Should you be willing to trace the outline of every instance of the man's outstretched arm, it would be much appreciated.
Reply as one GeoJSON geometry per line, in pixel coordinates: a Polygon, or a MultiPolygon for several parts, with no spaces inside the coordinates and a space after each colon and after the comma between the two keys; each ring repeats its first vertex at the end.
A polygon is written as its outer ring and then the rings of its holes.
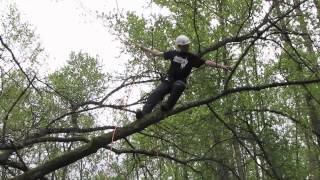
{"type": "Polygon", "coordinates": [[[145,52],[150,54],[154,56],[163,56],[164,54],[164,52],[162,52],[156,49],[149,49],[140,45],[137,46],[145,52]]]}
{"type": "Polygon", "coordinates": [[[225,70],[230,71],[232,70],[232,67],[231,66],[227,66],[219,64],[215,62],[208,60],[206,60],[205,63],[205,65],[216,68],[220,68],[225,70]]]}

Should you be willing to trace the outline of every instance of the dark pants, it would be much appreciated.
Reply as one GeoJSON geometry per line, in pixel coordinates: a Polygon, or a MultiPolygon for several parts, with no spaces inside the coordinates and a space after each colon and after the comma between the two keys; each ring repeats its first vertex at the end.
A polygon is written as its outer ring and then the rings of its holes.
{"type": "Polygon", "coordinates": [[[142,112],[143,114],[147,114],[151,112],[156,105],[163,99],[166,94],[170,93],[170,97],[169,95],[167,102],[164,105],[168,110],[173,108],[179,98],[182,94],[186,87],[186,83],[184,81],[180,80],[176,80],[168,79],[170,80],[165,80],[154,90],[153,91],[148,98],[147,101],[144,106],[142,112]]]}

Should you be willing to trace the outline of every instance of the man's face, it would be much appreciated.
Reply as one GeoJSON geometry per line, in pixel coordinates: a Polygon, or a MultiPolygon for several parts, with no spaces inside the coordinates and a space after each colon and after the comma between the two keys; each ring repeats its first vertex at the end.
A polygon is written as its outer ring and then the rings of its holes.
{"type": "Polygon", "coordinates": [[[178,45],[178,49],[182,52],[188,52],[189,50],[189,44],[185,45],[178,45]]]}

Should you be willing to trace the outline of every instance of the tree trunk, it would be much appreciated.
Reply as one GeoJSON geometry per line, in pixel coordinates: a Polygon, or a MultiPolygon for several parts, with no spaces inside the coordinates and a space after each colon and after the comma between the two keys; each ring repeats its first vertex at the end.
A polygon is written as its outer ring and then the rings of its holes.
{"type": "MultiPolygon", "coordinates": [[[[305,99],[308,110],[309,118],[309,122],[311,126],[316,133],[316,136],[318,147],[320,147],[320,115],[318,111],[319,107],[316,103],[311,93],[306,92],[304,96],[305,96],[305,99]]],[[[308,149],[308,154],[309,164],[311,179],[317,180],[320,179],[320,165],[319,152],[316,148],[312,148],[313,144],[313,143],[309,141],[313,141],[313,138],[309,136],[306,136],[307,143],[308,149]]],[[[308,33],[307,25],[305,20],[305,16],[299,6],[296,10],[297,15],[301,18],[299,18],[300,27],[303,33],[308,33]]],[[[307,36],[303,36],[304,42],[303,42],[306,48],[307,48],[307,52],[310,53],[315,54],[314,50],[312,46],[312,42],[310,40],[307,36]]],[[[318,1],[315,5],[319,5],[318,1]]],[[[297,3],[297,0],[294,0],[295,3],[297,3]]],[[[316,60],[313,61],[316,62],[316,60]]]]}
{"type": "Polygon", "coordinates": [[[244,164],[240,146],[237,140],[234,140],[233,143],[234,152],[235,156],[236,162],[237,171],[241,180],[245,180],[246,179],[245,172],[244,164]]]}
{"type": "MultiPolygon", "coordinates": [[[[228,145],[223,143],[220,144],[216,146],[215,156],[220,158],[221,163],[222,163],[226,165],[228,164],[228,161],[226,157],[228,157],[228,151],[227,149],[228,145]]],[[[230,179],[230,175],[229,171],[226,167],[219,163],[218,163],[216,167],[217,175],[218,176],[216,176],[218,180],[225,180],[230,179]]],[[[218,132],[214,134],[216,135],[215,136],[214,143],[218,143],[221,142],[222,136],[223,132],[218,132]]]]}
{"type": "MultiPolygon", "coordinates": [[[[255,175],[256,179],[260,179],[261,178],[260,175],[259,171],[259,167],[257,163],[255,163],[255,175]]],[[[253,145],[253,151],[255,158],[259,153],[257,151],[256,144],[255,143],[251,144],[253,145]]]]}
{"type": "Polygon", "coordinates": [[[307,134],[309,133],[305,133],[305,136],[307,148],[307,156],[309,163],[308,162],[309,176],[310,176],[309,179],[312,180],[319,180],[320,175],[319,172],[319,159],[317,158],[318,156],[313,147],[312,142],[309,141],[313,139],[310,139],[310,135],[307,134]]]}
{"type": "MultiPolygon", "coordinates": [[[[320,170],[318,153],[317,153],[313,150],[311,141],[313,140],[309,138],[311,137],[306,135],[307,153],[309,164],[310,175],[310,179],[320,179],[320,170]]],[[[318,135],[320,131],[320,116],[317,112],[317,106],[314,102],[314,100],[311,94],[307,92],[304,93],[304,98],[306,103],[307,111],[308,109],[309,122],[311,126],[318,135]]],[[[301,31],[306,34],[308,34],[307,24],[305,20],[305,17],[300,7],[299,7],[295,9],[295,11],[299,18],[298,19],[301,31]]],[[[304,45],[307,49],[308,54],[309,53],[315,53],[313,49],[311,40],[306,36],[302,36],[304,45]]],[[[281,35],[283,36],[283,40],[287,43],[291,43],[290,40],[285,37],[285,35],[281,35]]],[[[285,29],[285,25],[281,20],[280,25],[282,29],[285,29]]],[[[320,148],[320,137],[318,136],[317,137],[318,145],[320,148]]],[[[277,13],[280,14],[280,8],[281,7],[277,6],[277,13]]],[[[298,72],[299,70],[301,74],[303,73],[303,69],[298,67],[298,72]]],[[[294,3],[299,3],[299,1],[295,0],[294,1],[294,3]]],[[[300,67],[299,63],[298,66],[300,67]]]]}

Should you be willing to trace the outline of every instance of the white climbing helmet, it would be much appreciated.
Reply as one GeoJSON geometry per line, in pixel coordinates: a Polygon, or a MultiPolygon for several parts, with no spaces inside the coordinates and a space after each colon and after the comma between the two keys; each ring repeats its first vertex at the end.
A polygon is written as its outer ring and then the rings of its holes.
{"type": "Polygon", "coordinates": [[[184,35],[179,35],[176,39],[175,43],[177,44],[175,45],[185,45],[190,44],[190,41],[188,37],[184,35]]]}

